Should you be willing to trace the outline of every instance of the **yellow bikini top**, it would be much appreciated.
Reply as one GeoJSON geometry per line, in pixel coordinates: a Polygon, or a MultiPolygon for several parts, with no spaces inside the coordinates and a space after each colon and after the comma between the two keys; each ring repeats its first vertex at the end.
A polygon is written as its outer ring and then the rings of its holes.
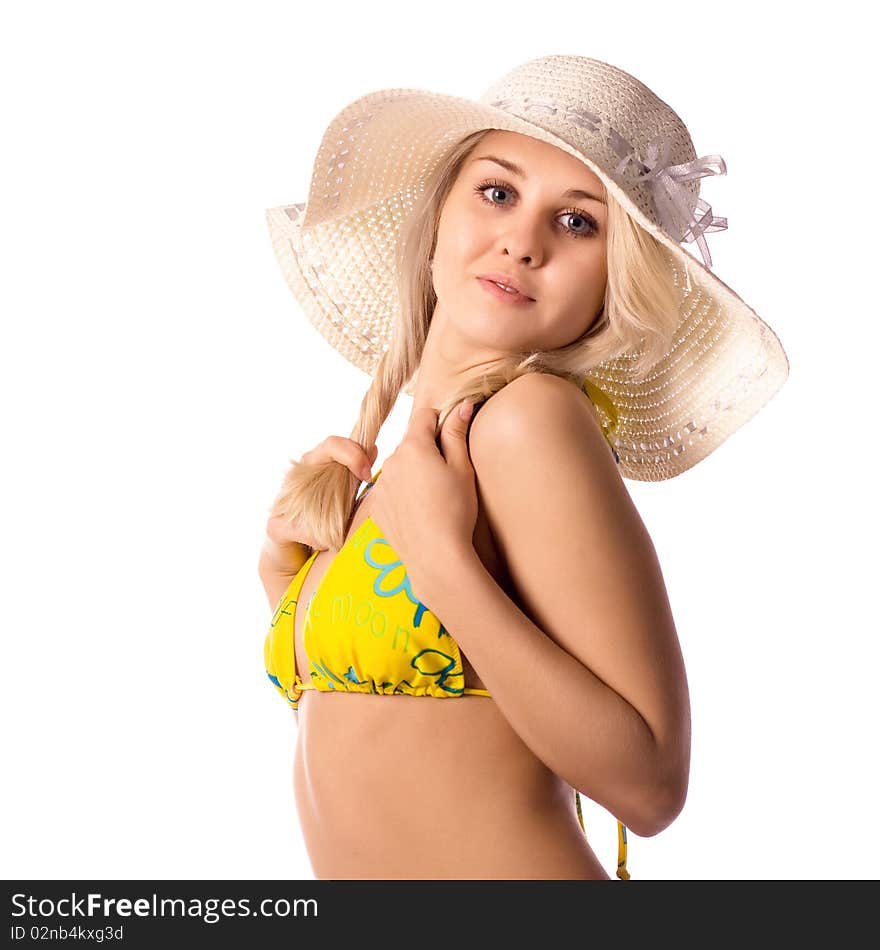
{"type": "MultiPolygon", "coordinates": [[[[413,592],[405,566],[369,515],[347,539],[331,562],[306,605],[300,604],[300,592],[319,551],[314,551],[293,578],[276,606],[264,644],[264,663],[269,680],[292,708],[296,710],[303,692],[311,688],[320,692],[354,692],[453,699],[470,694],[490,698],[490,691],[465,686],[460,648],[451,634],[413,592]],[[297,609],[306,610],[303,623],[304,648],[309,664],[309,680],[302,680],[296,669],[294,623],[297,609]]],[[[619,854],[617,875],[626,880],[626,828],[618,821],[619,854]]],[[[381,468],[359,494],[356,505],[379,478],[381,468]]],[[[579,796],[575,793],[579,822],[584,829],[579,796]]]]}
{"type": "MultiPolygon", "coordinates": [[[[331,562],[306,605],[299,605],[299,593],[319,551],[314,551],[293,578],[277,606],[265,641],[264,652],[269,678],[295,710],[304,690],[313,689],[323,692],[355,692],[455,698],[468,694],[490,697],[489,690],[465,687],[460,650],[453,636],[413,592],[405,566],[369,515],[347,539],[331,562]],[[309,679],[304,681],[296,670],[293,636],[297,609],[306,609],[303,624],[304,649],[309,661],[309,679]]],[[[380,476],[381,468],[359,494],[357,504],[380,476]]]]}

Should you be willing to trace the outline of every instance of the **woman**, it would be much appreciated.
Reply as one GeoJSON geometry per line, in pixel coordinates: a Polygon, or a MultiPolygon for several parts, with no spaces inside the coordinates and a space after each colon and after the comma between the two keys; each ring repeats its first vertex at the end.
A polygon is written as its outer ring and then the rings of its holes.
{"type": "Polygon", "coordinates": [[[259,571],[275,613],[263,648],[267,674],[297,714],[299,731],[294,770],[296,804],[314,872],[318,878],[609,878],[583,833],[578,792],[601,804],[619,819],[618,877],[626,879],[626,828],[647,837],[670,825],[685,804],[689,773],[690,715],[686,674],[655,549],[620,476],[660,481],[696,464],[764,404],[786,379],[787,361],[776,337],[736,295],[679,246],[695,239],[707,258],[704,232],[726,226],[698,196],[698,177],[716,173],[721,158],[696,159],[687,130],[668,106],[626,72],[585,57],[550,56],[517,67],[476,102],[409,90],[385,90],[356,101],[330,124],[318,152],[308,205],[269,210],[270,232],[288,283],[325,339],[374,377],[350,440],[331,437],[293,464],[271,513],[259,571]],[[376,437],[402,389],[414,396],[406,437],[354,503],[357,486],[376,458],[376,437]]]}

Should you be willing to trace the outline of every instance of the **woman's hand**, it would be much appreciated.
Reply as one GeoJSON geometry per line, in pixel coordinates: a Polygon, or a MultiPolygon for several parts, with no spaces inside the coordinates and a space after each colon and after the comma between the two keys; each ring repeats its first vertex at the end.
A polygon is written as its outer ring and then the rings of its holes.
{"type": "Polygon", "coordinates": [[[381,476],[371,490],[371,517],[405,566],[416,597],[420,591],[428,592],[427,582],[443,559],[458,557],[472,547],[478,512],[475,473],[468,454],[467,433],[473,407],[471,403],[461,403],[451,409],[445,419],[439,437],[439,449],[435,437],[438,419],[438,411],[430,407],[415,410],[411,416],[404,438],[396,450],[383,463],[381,476]],[[460,415],[461,407],[466,407],[466,418],[460,415]]]}
{"type": "MultiPolygon", "coordinates": [[[[306,452],[300,459],[300,463],[313,465],[331,461],[335,461],[349,468],[358,481],[369,480],[379,447],[374,445],[368,454],[356,441],[344,437],[331,435],[314,448],[306,452]]],[[[288,569],[287,565],[302,561],[303,547],[315,549],[318,542],[297,522],[292,522],[281,516],[273,516],[268,519],[266,528],[267,540],[263,553],[281,570],[288,569]]]]}

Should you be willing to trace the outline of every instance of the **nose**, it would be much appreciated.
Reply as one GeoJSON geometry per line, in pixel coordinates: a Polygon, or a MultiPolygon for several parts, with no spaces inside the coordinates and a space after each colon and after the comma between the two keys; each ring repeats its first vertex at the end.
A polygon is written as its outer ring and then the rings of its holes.
{"type": "Polygon", "coordinates": [[[525,264],[539,264],[543,257],[543,239],[541,231],[541,222],[522,214],[517,221],[508,218],[508,226],[501,236],[502,251],[525,264]]]}

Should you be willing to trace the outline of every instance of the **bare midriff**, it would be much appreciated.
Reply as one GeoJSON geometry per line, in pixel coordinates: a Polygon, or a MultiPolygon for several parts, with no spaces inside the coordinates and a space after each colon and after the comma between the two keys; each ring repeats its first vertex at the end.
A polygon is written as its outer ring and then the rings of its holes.
{"type": "Polygon", "coordinates": [[[320,879],[609,879],[580,829],[571,788],[539,762],[509,726],[491,697],[467,696],[444,701],[427,697],[306,691],[301,702],[294,768],[295,800],[304,839],[315,876],[320,879]]]}
{"type": "MultiPolygon", "coordinates": [[[[515,733],[492,698],[467,694],[455,698],[306,691],[300,696],[293,778],[296,808],[314,874],[318,879],[609,879],[579,826],[572,788],[544,765],[515,733]]],[[[307,572],[295,617],[294,639],[298,671],[308,670],[302,629],[306,606],[334,554],[323,550],[307,572]]],[[[481,510],[474,541],[480,559],[504,589],[510,590],[496,547],[481,510]]],[[[487,689],[461,650],[465,686],[487,689]]],[[[369,516],[369,493],[356,510],[349,534],[369,516]]]]}

